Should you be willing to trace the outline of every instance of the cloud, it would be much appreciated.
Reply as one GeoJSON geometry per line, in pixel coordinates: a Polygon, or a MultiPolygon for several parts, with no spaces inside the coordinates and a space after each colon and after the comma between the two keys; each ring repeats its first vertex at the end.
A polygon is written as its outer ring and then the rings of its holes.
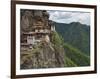
{"type": "Polygon", "coordinates": [[[55,21],[55,22],[66,23],[77,22],[81,22],[79,23],[90,25],[90,13],[84,12],[78,12],[64,11],[52,11],[52,10],[47,12],[50,14],[50,18],[48,19],[55,21]]]}
{"type": "Polygon", "coordinates": [[[71,17],[70,12],[60,11],[48,11],[50,15],[50,19],[55,19],[53,20],[60,19],[64,19],[66,16],[66,18],[70,18],[71,17]]]}

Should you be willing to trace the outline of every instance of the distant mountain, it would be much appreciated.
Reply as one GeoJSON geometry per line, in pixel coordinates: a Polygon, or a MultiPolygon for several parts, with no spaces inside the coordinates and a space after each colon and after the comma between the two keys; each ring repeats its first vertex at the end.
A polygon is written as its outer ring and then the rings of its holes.
{"type": "Polygon", "coordinates": [[[69,44],[78,49],[82,52],[83,52],[87,55],[89,56],[90,54],[90,26],[83,24],[82,24],[78,22],[73,22],[69,24],[59,23],[54,22],[56,30],[57,31],[59,35],[61,35],[64,40],[64,43],[65,41],[68,45],[69,44]]]}
{"type": "Polygon", "coordinates": [[[54,49],[58,49],[55,51],[59,51],[60,53],[63,53],[63,51],[60,51],[61,50],[59,49],[64,48],[64,54],[65,53],[63,57],[64,57],[65,61],[65,67],[72,67],[85,66],[89,66],[90,64],[90,57],[75,47],[71,45],[66,42],[64,42],[63,37],[59,34],[56,32],[55,31],[52,35],[52,38],[51,43],[54,44],[54,49]]]}

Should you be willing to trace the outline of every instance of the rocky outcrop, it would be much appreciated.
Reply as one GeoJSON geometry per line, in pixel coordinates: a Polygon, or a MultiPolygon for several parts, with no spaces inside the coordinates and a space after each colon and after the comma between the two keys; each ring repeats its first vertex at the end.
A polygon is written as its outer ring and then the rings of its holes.
{"type": "MultiPolygon", "coordinates": [[[[20,59],[21,57],[20,62],[21,62],[20,65],[21,69],[25,69],[42,68],[48,68],[63,67],[65,66],[65,62],[64,55],[65,57],[64,53],[65,55],[64,49],[61,45],[61,41],[58,34],[56,33],[52,33],[56,31],[55,30],[53,26],[54,26],[52,21],[49,20],[49,13],[48,15],[47,11],[41,10],[34,10],[30,11],[26,10],[22,13],[21,14],[21,45],[20,56],[21,54],[20,59]],[[27,40],[30,41],[27,37],[28,37],[28,36],[32,38],[35,37],[35,40],[39,40],[41,38],[39,37],[44,38],[39,42],[35,43],[31,45],[31,49],[30,46],[31,42],[28,46],[27,40]],[[31,32],[33,34],[27,34],[31,32]],[[45,31],[44,32],[44,33],[41,32],[45,31]],[[50,33],[48,32],[49,30],[50,32],[50,33]]],[[[33,41],[32,39],[31,41],[33,41]]]]}
{"type": "Polygon", "coordinates": [[[24,13],[23,11],[23,16],[21,13],[21,18],[22,16],[21,21],[21,32],[24,31],[30,31],[32,29],[33,23],[33,16],[32,11],[27,11],[27,9],[24,13]]]}
{"type": "Polygon", "coordinates": [[[65,63],[64,57],[65,55],[64,54],[64,50],[61,46],[61,48],[54,47],[56,46],[50,43],[51,44],[42,43],[38,43],[40,44],[35,45],[33,49],[31,50],[25,51],[21,51],[21,69],[25,69],[36,68],[49,68],[60,67],[64,67],[65,63]]]}

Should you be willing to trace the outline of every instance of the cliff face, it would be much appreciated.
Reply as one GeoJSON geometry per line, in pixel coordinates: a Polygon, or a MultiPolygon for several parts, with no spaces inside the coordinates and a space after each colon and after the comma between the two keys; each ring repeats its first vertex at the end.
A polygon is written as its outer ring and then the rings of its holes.
{"type": "Polygon", "coordinates": [[[32,11],[26,11],[22,13],[21,14],[21,32],[24,31],[30,31],[32,29],[33,23],[33,16],[32,11]],[[22,14],[23,14],[23,15],[22,16],[22,14]]]}
{"type": "Polygon", "coordinates": [[[60,67],[64,67],[65,63],[64,58],[65,54],[64,56],[64,49],[62,47],[58,48],[54,45],[50,43],[49,44],[47,43],[38,43],[37,46],[36,44],[32,50],[25,51],[21,51],[21,69],[25,69],[36,68],[49,68],[60,67]]]}
{"type": "MultiPolygon", "coordinates": [[[[56,36],[54,32],[54,35],[53,33],[49,33],[51,34],[47,36],[50,36],[50,42],[46,42],[45,40],[37,43],[37,44],[32,45],[32,47],[27,49],[27,48],[22,47],[21,48],[20,52],[21,58],[20,62],[21,69],[25,69],[40,68],[49,68],[60,67],[64,67],[65,65],[65,59],[64,61],[65,56],[64,58],[65,55],[63,47],[61,46],[59,42],[60,42],[59,36],[56,36]],[[23,50],[22,48],[23,48],[25,49],[23,50]]],[[[32,32],[34,25],[36,26],[37,24],[42,27],[43,25],[43,29],[45,26],[45,28],[49,27],[50,23],[49,25],[49,16],[47,12],[45,11],[40,10],[42,11],[40,11],[36,10],[38,11],[34,10],[33,12],[31,11],[26,11],[28,10],[24,11],[25,12],[21,13],[21,39],[22,40],[26,42],[27,44],[27,40],[25,41],[23,37],[22,34],[24,32],[30,32],[30,31],[32,32]]],[[[40,36],[43,35],[45,34],[40,34],[40,36]]],[[[39,27],[38,31],[40,29],[39,27]]],[[[49,29],[50,31],[50,28],[49,29]]]]}

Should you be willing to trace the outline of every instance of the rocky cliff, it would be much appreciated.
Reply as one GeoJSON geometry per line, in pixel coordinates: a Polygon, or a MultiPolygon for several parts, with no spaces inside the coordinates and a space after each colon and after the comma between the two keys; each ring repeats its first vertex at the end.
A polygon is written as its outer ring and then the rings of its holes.
{"type": "MultiPolygon", "coordinates": [[[[21,57],[19,58],[21,58],[20,61],[21,62],[20,65],[21,69],[25,69],[40,68],[49,68],[60,67],[64,67],[65,65],[65,58],[64,60],[65,56],[64,58],[65,54],[64,49],[61,44],[61,41],[59,37],[55,31],[55,33],[51,33],[50,36],[50,40],[51,38],[50,42],[47,43],[46,41],[42,41],[36,44],[30,49],[25,49],[25,47],[23,51],[22,46],[20,52],[21,57]]],[[[40,20],[42,24],[43,22],[41,21],[41,17],[43,18],[42,14],[47,12],[45,11],[38,11],[32,10],[34,11],[29,11],[25,10],[27,11],[22,10],[21,15],[21,32],[26,31],[32,31],[32,29],[34,22],[36,23],[33,18],[34,17],[36,21],[36,19],[35,15],[36,17],[37,15],[39,20],[37,20],[40,24],[40,20]]],[[[47,21],[48,24],[47,20],[50,20],[48,19],[45,21],[44,25],[47,21]]],[[[45,14],[45,16],[47,16],[47,18],[48,18],[48,15],[45,14]]],[[[21,35],[21,40],[23,39],[21,35]]]]}
{"type": "Polygon", "coordinates": [[[61,47],[59,48],[54,45],[55,44],[49,43],[50,44],[46,43],[41,43],[43,42],[39,43],[36,45],[34,47],[31,51],[31,49],[27,51],[21,51],[21,69],[25,69],[36,68],[49,68],[60,67],[64,67],[65,63],[64,56],[65,56],[64,53],[64,49],[61,47]]]}

